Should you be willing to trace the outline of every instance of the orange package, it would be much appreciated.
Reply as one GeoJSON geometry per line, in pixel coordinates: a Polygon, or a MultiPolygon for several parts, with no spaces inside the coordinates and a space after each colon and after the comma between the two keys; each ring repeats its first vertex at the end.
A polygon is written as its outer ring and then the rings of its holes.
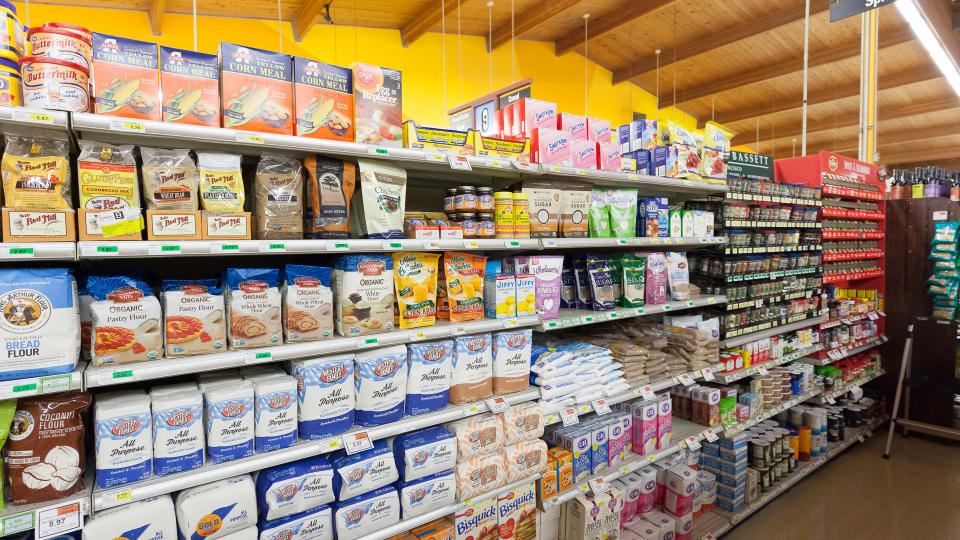
{"type": "Polygon", "coordinates": [[[220,103],[218,61],[217,55],[199,53],[193,51],[160,46],[160,84],[162,96],[162,119],[167,122],[220,127],[220,103]]]}
{"type": "Polygon", "coordinates": [[[353,71],[356,142],[387,146],[402,147],[402,73],[398,70],[354,62],[352,66],[353,71]]]}
{"type": "Polygon", "coordinates": [[[293,135],[292,109],[293,105],[292,63],[289,55],[221,42],[218,52],[220,63],[220,75],[223,127],[261,132],[293,135]]]}
{"type": "Polygon", "coordinates": [[[414,528],[411,531],[412,535],[420,540],[454,540],[454,524],[445,518],[441,518],[414,528]]]}
{"type": "Polygon", "coordinates": [[[484,318],[483,296],[483,284],[487,257],[467,253],[453,252],[445,252],[443,257],[446,282],[447,301],[449,306],[449,317],[452,322],[461,322],[473,320],[479,320],[484,318]]]}
{"type": "Polygon", "coordinates": [[[353,117],[354,113],[354,100],[352,90],[352,73],[350,69],[300,57],[293,57],[294,81],[294,109],[296,113],[295,124],[296,135],[314,138],[348,141],[354,141],[353,117]]]}
{"type": "Polygon", "coordinates": [[[161,120],[160,93],[158,63],[158,49],[157,44],[93,32],[93,67],[91,71],[96,113],[115,116],[153,120],[161,120]]]}

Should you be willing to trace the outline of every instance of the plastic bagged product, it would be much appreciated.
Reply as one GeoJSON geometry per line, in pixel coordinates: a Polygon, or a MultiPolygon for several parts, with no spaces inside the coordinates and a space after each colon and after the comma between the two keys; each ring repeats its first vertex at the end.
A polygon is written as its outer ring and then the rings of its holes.
{"type": "Polygon", "coordinates": [[[141,176],[143,195],[146,208],[150,210],[167,210],[196,211],[198,207],[198,173],[196,165],[186,149],[161,149],[138,147],[142,158],[141,176]]]}
{"type": "MultiPolygon", "coordinates": [[[[148,498],[98,512],[85,521],[82,530],[82,539],[87,540],[144,538],[142,539],[174,539],[178,533],[174,505],[170,495],[165,494],[155,497],[148,498]]],[[[66,540],[58,536],[54,539],[66,540]]]]}
{"type": "Polygon", "coordinates": [[[140,208],[140,196],[135,159],[133,153],[134,147],[129,145],[115,146],[102,143],[80,140],[78,144],[80,148],[80,153],[77,159],[77,171],[79,190],[79,208],[98,210],[112,210],[126,208],[140,208]]]}
{"type": "Polygon", "coordinates": [[[592,309],[592,288],[586,260],[579,257],[573,260],[573,268],[576,284],[576,309],[592,309]]]}
{"type": "Polygon", "coordinates": [[[420,342],[408,344],[408,366],[405,411],[407,415],[416,415],[444,408],[448,403],[455,356],[454,344],[452,340],[424,343],[420,342]]]}
{"type": "Polygon", "coordinates": [[[286,342],[316,341],[333,337],[333,297],[330,285],[331,269],[326,267],[298,265],[286,265],[283,272],[284,278],[282,291],[283,303],[283,324],[286,342]]]}
{"type": "Polygon", "coordinates": [[[960,230],[960,222],[954,221],[949,222],[945,221],[940,222],[934,222],[935,232],[933,239],[933,243],[946,243],[950,244],[958,242],[958,230],[960,230]]]}
{"type": "Polygon", "coordinates": [[[615,305],[615,298],[610,267],[605,259],[593,258],[588,257],[587,263],[591,286],[592,300],[592,307],[594,311],[608,311],[613,309],[615,305]]]}
{"type": "Polygon", "coordinates": [[[87,285],[94,299],[91,308],[93,324],[93,361],[95,365],[113,365],[159,359],[162,352],[163,334],[161,330],[161,307],[150,286],[134,278],[123,276],[89,276],[87,285]]]}
{"type": "Polygon", "coordinates": [[[491,347],[492,337],[490,333],[467,336],[459,336],[454,339],[455,350],[452,381],[450,391],[450,403],[459,404],[482,400],[492,395],[493,373],[492,364],[493,360],[491,347]]]}
{"type": "Polygon", "coordinates": [[[334,534],[332,515],[332,510],[330,506],[325,505],[290,516],[273,520],[259,522],[259,540],[333,540],[334,534]]]}
{"type": "Polygon", "coordinates": [[[298,417],[298,431],[301,439],[318,439],[342,433],[353,425],[355,417],[354,362],[353,355],[342,355],[303,360],[299,360],[291,362],[291,373],[297,379],[298,417]]]}
{"type": "Polygon", "coordinates": [[[607,190],[597,189],[591,191],[589,214],[589,236],[595,238],[607,238],[613,236],[610,226],[610,219],[611,215],[610,204],[607,190]]]}
{"type": "Polygon", "coordinates": [[[396,481],[399,477],[393,454],[385,441],[374,441],[371,449],[348,455],[345,450],[340,450],[331,454],[330,461],[335,471],[333,479],[333,490],[338,500],[343,501],[386,486],[396,481]]]}
{"type": "Polygon", "coordinates": [[[334,298],[335,331],[341,336],[355,336],[390,331],[393,327],[393,306],[395,299],[393,280],[393,258],[384,255],[374,254],[346,255],[335,260],[331,281],[334,298]]]}
{"type": "Polygon", "coordinates": [[[501,418],[494,414],[486,413],[446,423],[445,427],[457,437],[458,460],[463,461],[471,457],[499,452],[504,447],[504,430],[501,418]]]}
{"type": "Polygon", "coordinates": [[[609,206],[610,222],[610,236],[621,238],[629,238],[636,237],[637,195],[637,190],[623,189],[612,190],[607,192],[607,202],[609,206]]]}
{"type": "Polygon", "coordinates": [[[649,253],[647,256],[645,302],[652,305],[658,304],[662,304],[666,302],[668,281],[666,259],[664,253],[649,253]]]}
{"type": "Polygon", "coordinates": [[[96,428],[95,446],[96,452],[96,479],[98,488],[106,488],[150,478],[153,468],[153,453],[151,401],[144,393],[133,394],[105,395],[98,396],[95,406],[94,420],[96,428]]]}
{"type": "Polygon", "coordinates": [[[436,296],[439,254],[406,252],[398,252],[393,254],[394,283],[399,312],[399,327],[404,328],[415,328],[434,325],[436,320],[436,296]]]}
{"type": "Polygon", "coordinates": [[[251,382],[238,379],[230,379],[202,386],[204,401],[204,412],[207,440],[207,450],[211,463],[221,463],[253,455],[255,443],[254,390],[251,382]]]}
{"type": "Polygon", "coordinates": [[[401,482],[409,481],[453,469],[457,459],[457,439],[449,430],[442,426],[433,426],[427,428],[399,435],[393,439],[392,446],[401,482]]]}
{"type": "Polygon", "coordinates": [[[358,193],[360,200],[354,204],[354,211],[351,216],[351,222],[364,238],[378,238],[382,239],[403,238],[403,220],[407,179],[405,170],[386,164],[360,159],[358,163],[360,174],[360,189],[358,193]]]}
{"type": "Polygon", "coordinates": [[[546,468],[547,454],[547,446],[545,441],[537,439],[505,446],[502,453],[506,473],[505,484],[516,482],[540,473],[546,468]]]}
{"type": "Polygon", "coordinates": [[[503,424],[505,445],[511,445],[521,442],[538,439],[543,435],[544,430],[543,405],[538,402],[526,402],[511,406],[507,411],[500,413],[503,424]]]}
{"type": "Polygon", "coordinates": [[[356,414],[355,423],[361,426],[375,426],[397,421],[403,417],[407,385],[407,349],[403,344],[359,353],[355,357],[356,414]]]}
{"type": "Polygon", "coordinates": [[[704,132],[699,173],[703,180],[713,183],[727,183],[727,165],[730,155],[730,142],[734,133],[711,121],[707,121],[704,132]]]}
{"type": "Polygon", "coordinates": [[[254,483],[249,475],[244,474],[186,489],[179,493],[175,502],[176,514],[180,537],[186,539],[219,539],[256,525],[257,504],[254,483]]]}
{"type": "Polygon", "coordinates": [[[166,391],[159,387],[154,387],[150,393],[153,435],[153,455],[154,475],[164,476],[197,468],[203,465],[205,452],[205,441],[203,417],[203,397],[194,386],[192,391],[187,389],[166,391]]]}
{"type": "Polygon", "coordinates": [[[304,165],[309,176],[306,189],[305,236],[311,238],[350,238],[350,203],[354,193],[356,178],[356,167],[353,163],[323,157],[318,155],[306,158],[304,165]]]}
{"type": "Polygon", "coordinates": [[[589,184],[569,182],[563,184],[560,194],[560,236],[567,238],[589,236],[589,215],[591,188],[589,184]]]}
{"type": "Polygon", "coordinates": [[[374,533],[390,525],[395,524],[400,521],[400,502],[396,489],[392,486],[386,486],[360,496],[338,502],[335,506],[334,519],[337,540],[354,540],[374,533]]]}
{"type": "Polygon", "coordinates": [[[455,470],[457,481],[457,492],[458,500],[465,501],[503,486],[510,472],[504,461],[503,453],[494,453],[460,459],[455,470]]]}
{"type": "Polygon", "coordinates": [[[536,238],[541,237],[554,238],[558,236],[559,221],[561,206],[560,200],[561,196],[561,190],[555,188],[555,183],[536,180],[527,180],[522,183],[522,192],[528,196],[529,204],[530,237],[536,238]]]}
{"type": "Polygon", "coordinates": [[[542,318],[558,318],[561,305],[561,297],[563,285],[562,278],[564,256],[560,255],[530,256],[529,261],[530,272],[534,275],[534,304],[542,318]]]}
{"type": "Polygon", "coordinates": [[[561,285],[560,308],[576,308],[576,277],[572,266],[568,260],[562,267],[561,276],[561,285]]]}
{"type": "Polygon", "coordinates": [[[399,493],[402,510],[402,515],[404,519],[415,517],[455,503],[456,499],[456,479],[453,470],[446,470],[439,473],[408,481],[400,481],[395,485],[399,493]]]}
{"type": "Polygon", "coordinates": [[[253,383],[254,392],[255,452],[266,452],[295,445],[297,441],[297,381],[292,377],[284,375],[273,375],[252,376],[249,380],[253,383]]]}
{"type": "Polygon", "coordinates": [[[244,212],[245,197],[241,166],[241,156],[237,154],[232,154],[208,152],[197,152],[197,163],[199,178],[199,191],[203,210],[219,212],[244,212]]]}
{"type": "Polygon", "coordinates": [[[483,283],[485,271],[486,257],[469,253],[445,252],[443,256],[444,271],[446,278],[446,288],[451,322],[463,322],[473,320],[479,320],[484,317],[483,296],[483,283]]]}
{"type": "Polygon", "coordinates": [[[682,252],[667,252],[665,255],[670,296],[673,301],[682,301],[690,299],[689,269],[686,254],[682,252]]]}
{"type": "Polygon", "coordinates": [[[528,329],[499,332],[493,335],[492,349],[493,359],[493,393],[499,395],[525,391],[529,384],[530,362],[532,338],[532,330],[528,329]]]}
{"type": "Polygon", "coordinates": [[[226,328],[223,289],[219,288],[216,278],[203,280],[163,280],[161,286],[161,300],[164,316],[164,333],[167,357],[215,353],[226,350],[226,328]]]}
{"type": "Polygon", "coordinates": [[[620,303],[624,307],[642,307],[645,303],[645,285],[647,256],[638,254],[626,254],[621,260],[623,287],[623,296],[620,303]]]}
{"type": "Polygon", "coordinates": [[[700,164],[701,162],[699,148],[695,138],[687,129],[669,120],[670,140],[671,147],[675,148],[677,153],[677,170],[676,177],[694,180],[700,180],[700,164]]]}
{"type": "Polygon", "coordinates": [[[240,349],[262,347],[282,343],[281,295],[278,286],[279,272],[275,269],[249,268],[229,268],[224,271],[222,282],[226,285],[227,324],[231,348],[240,349]]]}
{"type": "Polygon", "coordinates": [[[69,142],[64,139],[47,138],[12,135],[5,136],[6,145],[0,166],[0,175],[3,181],[3,203],[5,207],[12,208],[36,210],[73,208],[69,151],[69,142]]]}
{"type": "Polygon", "coordinates": [[[301,513],[334,501],[335,499],[332,483],[334,472],[326,456],[313,457],[261,470],[256,475],[256,491],[260,516],[266,520],[273,520],[301,513]]]}
{"type": "Polygon", "coordinates": [[[303,185],[302,166],[298,160],[289,157],[264,153],[261,157],[256,170],[255,183],[254,239],[303,239],[303,185]]]}

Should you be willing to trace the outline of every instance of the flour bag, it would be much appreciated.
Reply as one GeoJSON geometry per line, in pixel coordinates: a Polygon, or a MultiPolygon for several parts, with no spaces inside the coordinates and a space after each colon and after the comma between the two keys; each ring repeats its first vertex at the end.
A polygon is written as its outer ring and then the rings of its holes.
{"type": "Polygon", "coordinates": [[[380,425],[400,420],[403,416],[407,385],[407,351],[405,345],[398,345],[357,354],[355,360],[356,424],[366,427],[380,425]]]}
{"type": "Polygon", "coordinates": [[[159,359],[162,353],[161,307],[150,286],[134,278],[122,276],[89,276],[87,285],[94,299],[91,308],[93,324],[93,361],[95,365],[113,365],[159,359]]]}
{"type": "Polygon", "coordinates": [[[279,272],[275,269],[247,268],[228,268],[224,273],[222,281],[226,285],[227,325],[231,348],[238,349],[263,347],[282,343],[281,296],[278,288],[279,272]]]}
{"type": "Polygon", "coordinates": [[[333,338],[333,297],[330,285],[331,269],[324,267],[297,265],[285,265],[284,270],[283,299],[283,324],[287,343],[333,338]]]}
{"type": "Polygon", "coordinates": [[[300,439],[318,439],[342,433],[353,425],[355,417],[354,362],[352,354],[295,361],[291,363],[291,372],[297,381],[298,419],[298,428],[300,439]]]}
{"type": "Polygon", "coordinates": [[[260,516],[268,521],[293,515],[335,501],[332,483],[334,472],[326,456],[316,456],[305,459],[264,469],[258,472],[255,480],[260,516]]]}
{"type": "Polygon", "coordinates": [[[406,400],[406,414],[414,415],[437,410],[447,406],[454,362],[454,347],[452,339],[439,342],[413,343],[408,346],[408,366],[406,400]]]}

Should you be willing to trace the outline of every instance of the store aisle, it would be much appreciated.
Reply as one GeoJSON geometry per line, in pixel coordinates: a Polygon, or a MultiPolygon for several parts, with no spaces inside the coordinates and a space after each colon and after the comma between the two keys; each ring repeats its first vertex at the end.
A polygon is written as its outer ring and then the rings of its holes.
{"type": "Polygon", "coordinates": [[[960,499],[960,448],[913,437],[905,439],[895,434],[891,460],[882,459],[885,428],[864,444],[855,446],[823,467],[723,537],[730,540],[775,538],[781,540],[819,538],[826,540],[839,539],[952,538],[960,526],[960,514],[956,513],[955,502],[960,499]],[[807,523],[803,526],[797,526],[801,519],[807,523]]]}

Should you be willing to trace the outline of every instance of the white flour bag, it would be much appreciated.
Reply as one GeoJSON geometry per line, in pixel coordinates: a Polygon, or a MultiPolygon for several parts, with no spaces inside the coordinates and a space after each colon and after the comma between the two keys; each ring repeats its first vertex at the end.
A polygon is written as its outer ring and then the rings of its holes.
{"type": "Polygon", "coordinates": [[[253,383],[255,401],[254,405],[255,435],[255,452],[266,452],[295,445],[297,441],[297,383],[295,378],[285,375],[252,376],[249,380],[253,383]]]}
{"type": "MultiPolygon", "coordinates": [[[[152,472],[153,444],[152,437],[150,399],[145,395],[141,393],[102,397],[97,399],[95,404],[96,446],[96,476],[98,488],[106,488],[150,478],[152,472]]],[[[46,422],[54,423],[56,419],[51,419],[46,422]]]]}
{"type": "Polygon", "coordinates": [[[378,488],[391,484],[399,478],[393,455],[387,443],[381,440],[374,443],[371,449],[349,455],[343,450],[338,451],[331,455],[330,461],[335,470],[333,485],[337,499],[341,501],[358,496],[378,488]]]}
{"type": "Polygon", "coordinates": [[[334,518],[337,540],[354,540],[376,532],[390,525],[395,524],[400,520],[400,503],[396,489],[391,486],[387,486],[358,497],[338,502],[336,506],[334,518]]]}
{"type": "Polygon", "coordinates": [[[259,523],[259,540],[333,540],[334,534],[332,519],[332,509],[325,505],[287,517],[259,523]]]}
{"type": "Polygon", "coordinates": [[[292,373],[297,382],[298,414],[298,428],[300,439],[318,439],[342,433],[353,425],[355,416],[354,358],[351,354],[295,361],[291,363],[292,373]]]}
{"type": "Polygon", "coordinates": [[[82,531],[82,540],[123,539],[175,539],[177,527],[174,505],[170,495],[161,495],[112,508],[99,512],[85,522],[82,531]]]}
{"type": "Polygon", "coordinates": [[[438,342],[418,343],[408,344],[408,368],[406,398],[406,415],[414,415],[437,410],[447,406],[454,362],[454,347],[452,339],[438,342]]]}
{"type": "Polygon", "coordinates": [[[311,458],[273,467],[259,471],[256,477],[256,489],[260,515],[267,520],[273,520],[297,514],[319,506],[333,502],[335,498],[332,483],[334,472],[326,456],[316,456],[311,458]]]}
{"type": "Polygon", "coordinates": [[[400,435],[393,439],[392,444],[401,481],[408,481],[452,469],[457,461],[457,439],[449,430],[442,426],[431,427],[400,435]]]}
{"type": "Polygon", "coordinates": [[[400,420],[404,414],[404,404],[407,387],[407,351],[405,345],[397,345],[357,354],[355,358],[356,424],[363,426],[376,426],[400,420]]]}
{"type": "Polygon", "coordinates": [[[205,421],[207,435],[208,455],[214,464],[250,456],[254,451],[254,390],[249,381],[235,380],[204,385],[205,421]]]}
{"type": "Polygon", "coordinates": [[[193,390],[165,390],[162,386],[151,389],[150,395],[153,418],[153,435],[154,473],[160,476],[181,472],[202,466],[204,461],[205,443],[203,416],[203,401],[202,396],[193,384],[193,390]]]}
{"type": "Polygon", "coordinates": [[[492,344],[493,362],[493,393],[499,395],[524,391],[528,388],[531,358],[532,334],[532,329],[499,332],[495,334],[492,344]]]}
{"type": "Polygon", "coordinates": [[[175,502],[177,521],[180,532],[180,538],[193,540],[218,539],[256,525],[256,496],[253,481],[249,475],[241,475],[182,490],[177,496],[175,502]]]}
{"type": "Polygon", "coordinates": [[[421,515],[439,508],[456,503],[456,479],[453,470],[448,470],[436,474],[398,484],[402,509],[402,514],[405,519],[421,515]]]}

